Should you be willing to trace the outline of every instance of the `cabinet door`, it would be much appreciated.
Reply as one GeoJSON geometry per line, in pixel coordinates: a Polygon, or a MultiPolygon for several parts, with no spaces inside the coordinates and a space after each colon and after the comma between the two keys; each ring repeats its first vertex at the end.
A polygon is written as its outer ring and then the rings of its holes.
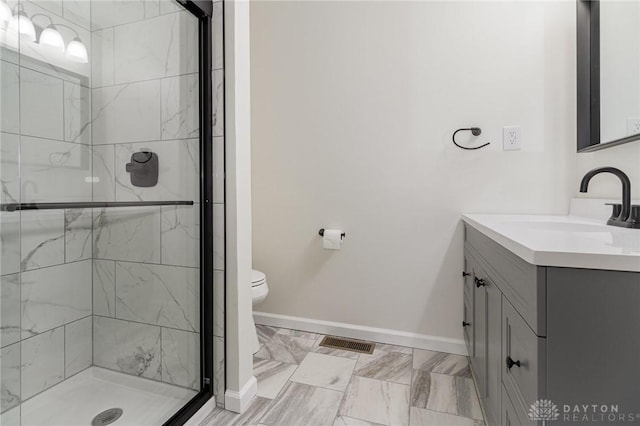
{"type": "Polygon", "coordinates": [[[523,426],[519,419],[517,412],[510,399],[506,390],[501,386],[502,394],[502,402],[501,417],[499,422],[495,423],[488,422],[489,425],[495,424],[499,424],[503,426],[523,426]]]}
{"type": "Polygon", "coordinates": [[[501,374],[503,362],[501,353],[502,319],[501,307],[502,303],[502,294],[496,285],[486,277],[486,297],[487,301],[486,346],[487,353],[486,382],[485,409],[489,424],[499,424],[500,418],[502,393],[501,378],[501,374]]]}
{"type": "Polygon", "coordinates": [[[473,317],[473,302],[465,297],[463,303],[463,317],[462,322],[463,330],[463,334],[466,346],[468,352],[470,357],[473,356],[474,351],[473,342],[473,325],[474,321],[473,317]]]}
{"type": "Polygon", "coordinates": [[[472,358],[475,350],[473,339],[474,333],[473,326],[474,322],[473,313],[473,284],[472,267],[471,265],[472,261],[468,256],[465,256],[464,265],[464,273],[469,275],[464,275],[463,308],[463,319],[462,317],[463,334],[468,353],[472,358]]]}
{"type": "Polygon", "coordinates": [[[473,301],[474,309],[473,322],[474,346],[475,350],[471,359],[477,378],[480,397],[484,399],[486,392],[486,377],[487,355],[487,317],[488,305],[487,293],[484,281],[486,274],[475,263],[473,271],[474,287],[473,292],[474,296],[473,301]]]}

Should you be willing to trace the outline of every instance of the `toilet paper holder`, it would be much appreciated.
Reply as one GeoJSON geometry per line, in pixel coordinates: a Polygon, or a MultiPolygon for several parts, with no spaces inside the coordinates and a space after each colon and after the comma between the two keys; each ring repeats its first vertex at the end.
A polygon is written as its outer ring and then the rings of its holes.
{"type": "MultiPolygon", "coordinates": [[[[318,233],[320,236],[324,236],[324,233],[325,229],[323,228],[321,228],[318,233]]],[[[346,233],[344,232],[341,233],[341,237],[343,240],[346,236],[346,233]]]]}

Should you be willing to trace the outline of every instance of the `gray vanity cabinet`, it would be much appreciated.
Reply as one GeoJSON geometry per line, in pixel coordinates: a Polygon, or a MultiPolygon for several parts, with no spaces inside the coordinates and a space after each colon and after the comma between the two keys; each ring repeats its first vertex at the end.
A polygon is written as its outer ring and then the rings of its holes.
{"type": "Polygon", "coordinates": [[[489,425],[543,425],[543,419],[528,416],[532,406],[542,400],[550,400],[557,408],[558,417],[544,419],[549,424],[575,424],[605,425],[640,422],[640,273],[536,266],[529,264],[469,225],[465,225],[465,272],[464,291],[464,335],[481,402],[489,425]],[[599,413],[569,413],[565,410],[588,405],[608,406],[609,413],[615,407],[618,418],[613,422],[609,416],[602,421],[599,413]]]}

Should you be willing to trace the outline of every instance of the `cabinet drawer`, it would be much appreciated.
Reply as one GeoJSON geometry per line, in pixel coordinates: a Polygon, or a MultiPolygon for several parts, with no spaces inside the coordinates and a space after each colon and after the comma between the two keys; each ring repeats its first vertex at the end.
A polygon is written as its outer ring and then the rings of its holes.
{"type": "Polygon", "coordinates": [[[526,321],[538,336],[546,336],[546,279],[545,268],[530,264],[492,240],[471,226],[465,224],[465,248],[477,258],[482,267],[526,321]]]}
{"type": "Polygon", "coordinates": [[[546,369],[546,339],[538,337],[530,328],[507,299],[503,295],[502,305],[502,380],[509,397],[518,412],[527,413],[532,404],[537,400],[544,397],[546,393],[545,373],[546,369]],[[515,363],[510,366],[510,361],[515,363]]]}

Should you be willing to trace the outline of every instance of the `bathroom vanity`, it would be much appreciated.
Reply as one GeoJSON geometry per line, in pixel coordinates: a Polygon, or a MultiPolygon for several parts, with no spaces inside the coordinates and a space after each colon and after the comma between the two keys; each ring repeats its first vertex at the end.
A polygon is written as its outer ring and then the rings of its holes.
{"type": "Polygon", "coordinates": [[[616,228],[597,221],[568,216],[482,215],[463,215],[465,227],[464,305],[462,326],[474,376],[489,425],[550,424],[622,424],[640,422],[640,230],[616,228]],[[545,412],[543,400],[551,401],[545,412]],[[542,409],[534,416],[536,407],[542,409]]]}

